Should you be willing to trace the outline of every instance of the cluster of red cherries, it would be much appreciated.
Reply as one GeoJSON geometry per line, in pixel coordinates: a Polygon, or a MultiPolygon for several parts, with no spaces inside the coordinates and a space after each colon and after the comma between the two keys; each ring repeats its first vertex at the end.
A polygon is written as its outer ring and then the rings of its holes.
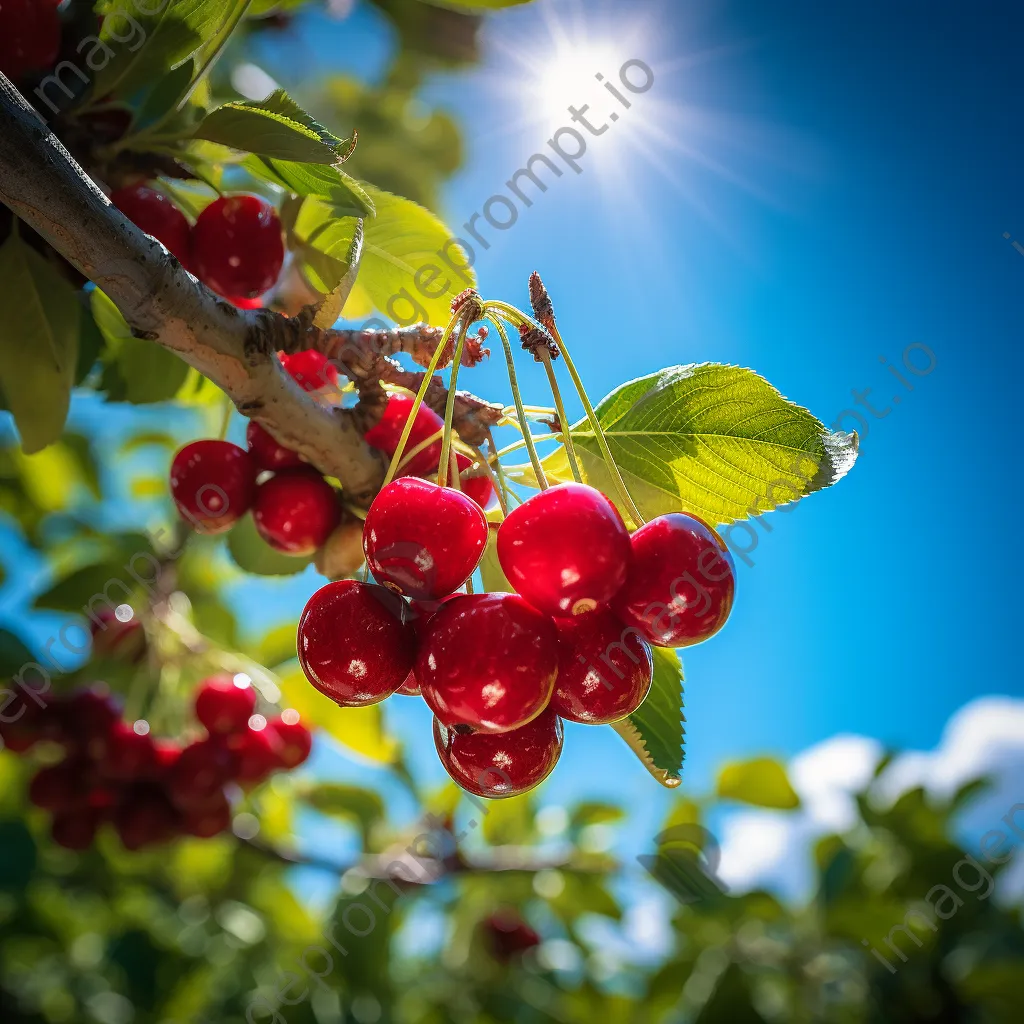
{"type": "Polygon", "coordinates": [[[16,81],[33,72],[41,72],[56,63],[61,43],[61,28],[58,10],[61,0],[5,0],[0,6],[0,70],[9,78],[16,81]]]}
{"type": "Polygon", "coordinates": [[[285,254],[282,226],[275,207],[259,196],[244,194],[221,196],[205,207],[191,227],[182,210],[163,193],[146,184],[138,183],[115,190],[110,201],[140,229],[160,241],[182,265],[220,295],[242,308],[259,308],[262,304],[259,298],[276,284],[282,268],[285,254]]]}
{"type": "Polygon", "coordinates": [[[186,835],[209,839],[231,827],[232,809],[225,788],[232,783],[248,789],[266,780],[276,770],[296,768],[310,756],[312,737],[293,709],[269,720],[256,713],[256,697],[246,676],[216,676],[202,682],[195,697],[195,715],[207,734],[186,744],[152,737],[147,722],[125,722],[115,701],[101,689],[83,689],[47,701],[30,702],[17,722],[0,725],[0,736],[7,748],[22,754],[44,740],[64,747],[64,760],[40,769],[30,783],[29,797],[34,805],[52,814],[53,841],[68,849],[83,850],[91,846],[101,824],[111,822],[126,849],[137,850],[186,835]]]}
{"type": "Polygon", "coordinates": [[[364,554],[377,584],[345,580],[329,583],[312,596],[299,619],[297,643],[300,664],[312,685],[344,707],[377,703],[394,693],[420,694],[434,713],[434,742],[448,774],[464,789],[483,797],[506,797],[525,792],[540,783],[554,767],[563,744],[562,719],[589,724],[616,723],[636,711],[647,696],[654,676],[651,646],[684,647],[706,640],[723,626],[733,607],[735,568],[722,538],[698,518],[680,512],[657,517],[630,534],[614,505],[598,490],[576,482],[547,488],[515,508],[497,529],[497,557],[514,593],[459,593],[477,568],[488,542],[488,522],[479,504],[465,492],[412,476],[397,478],[382,489],[367,512],[363,535],[364,554]]]}

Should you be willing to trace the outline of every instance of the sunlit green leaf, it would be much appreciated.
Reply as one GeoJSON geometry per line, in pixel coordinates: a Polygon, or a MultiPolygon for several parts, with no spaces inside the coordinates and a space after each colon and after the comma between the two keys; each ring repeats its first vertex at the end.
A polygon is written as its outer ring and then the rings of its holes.
{"type": "Polygon", "coordinates": [[[247,572],[259,575],[272,576],[291,575],[303,571],[311,561],[311,557],[292,556],[281,553],[270,547],[259,534],[250,515],[246,515],[232,528],[227,538],[228,551],[238,566],[247,572]]]}
{"type": "Polygon", "coordinates": [[[624,721],[613,726],[637,754],[654,777],[664,785],[671,787],[679,784],[684,758],[685,729],[683,711],[683,669],[678,656],[674,650],[653,647],[654,675],[651,691],[641,707],[624,721]]]}
{"type": "Polygon", "coordinates": [[[726,765],[719,773],[717,788],[719,798],[736,800],[757,806],[781,809],[793,809],[800,805],[799,797],[793,789],[783,765],[774,759],[763,757],[726,765]]]}

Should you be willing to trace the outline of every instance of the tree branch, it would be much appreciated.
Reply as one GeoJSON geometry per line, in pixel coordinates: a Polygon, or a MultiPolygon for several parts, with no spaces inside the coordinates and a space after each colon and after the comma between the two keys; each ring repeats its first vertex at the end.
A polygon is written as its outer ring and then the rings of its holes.
{"type": "MultiPolygon", "coordinates": [[[[155,342],[174,352],[225,391],[242,414],[259,422],[276,438],[326,474],[338,478],[352,503],[367,505],[381,485],[386,467],[381,454],[363,441],[363,432],[379,419],[385,398],[380,380],[417,388],[423,375],[404,370],[390,355],[402,350],[424,365],[442,335],[438,329],[422,327],[379,332],[325,332],[313,326],[313,307],[292,318],[268,310],[244,311],[221,299],[183,269],[173,256],[115,209],[7,78],[0,72],[0,200],[114,301],[135,335],[155,342]],[[304,392],[284,370],[274,353],[316,347],[336,360],[356,384],[361,400],[354,409],[329,409],[304,392]]],[[[460,393],[455,424],[468,443],[478,443],[500,408],[460,393]]],[[[444,387],[439,378],[427,394],[432,408],[444,407],[444,387]]]]}

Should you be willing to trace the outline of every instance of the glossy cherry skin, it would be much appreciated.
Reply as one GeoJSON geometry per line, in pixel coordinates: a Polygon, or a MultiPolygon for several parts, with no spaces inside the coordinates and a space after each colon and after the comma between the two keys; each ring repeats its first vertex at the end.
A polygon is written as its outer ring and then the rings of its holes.
{"type": "Polygon", "coordinates": [[[718,534],[697,518],[683,513],[673,513],[658,517],[636,531],[632,538],[633,560],[627,581],[613,601],[613,611],[627,625],[634,627],[652,644],[663,647],[686,647],[707,639],[724,626],[732,607],[735,590],[735,570],[732,556],[718,534]]]}
{"type": "Polygon", "coordinates": [[[237,769],[237,761],[233,752],[218,738],[209,738],[192,743],[183,749],[168,773],[167,791],[177,807],[184,808],[199,806],[210,800],[234,775],[237,769]]]}
{"type": "Polygon", "coordinates": [[[257,466],[248,452],[227,441],[208,439],[193,442],[183,447],[175,456],[171,466],[170,485],[172,495],[180,513],[194,528],[203,533],[221,533],[228,529],[249,510],[255,497],[257,466]]]}
{"type": "Polygon", "coordinates": [[[445,726],[435,718],[434,723],[435,745],[443,765],[454,781],[466,791],[481,797],[496,799],[520,795],[534,788],[548,776],[556,764],[562,749],[563,731],[561,719],[549,708],[529,723],[515,730],[496,735],[477,732],[465,733],[445,726]]]}
{"type": "Polygon", "coordinates": [[[116,190],[110,197],[112,204],[145,233],[157,239],[174,255],[183,266],[188,266],[191,229],[182,211],[163,193],[143,185],[134,185],[116,190]]]}
{"type": "Polygon", "coordinates": [[[588,612],[607,604],[625,581],[631,558],[629,535],[618,512],[610,501],[596,489],[580,484],[570,483],[555,486],[532,497],[509,514],[498,530],[497,553],[502,568],[513,588],[535,607],[549,615],[564,617],[588,612]]]}
{"type": "Polygon", "coordinates": [[[210,734],[228,735],[245,732],[256,707],[256,693],[248,683],[241,686],[235,684],[233,677],[225,675],[208,678],[202,682],[196,693],[195,700],[195,716],[210,734]]]}
{"type": "Polygon", "coordinates": [[[56,61],[60,46],[60,23],[56,3],[41,2],[37,0],[5,0],[0,6],[0,72],[15,81],[34,71],[42,71],[52,66],[56,61]]]}
{"type": "Polygon", "coordinates": [[[555,620],[559,642],[559,669],[551,706],[562,718],[585,724],[610,724],[621,720],[638,709],[649,692],[653,677],[653,660],[650,646],[634,629],[625,626],[609,611],[601,609],[586,615],[555,620]]]}
{"type": "MultiPolygon", "coordinates": [[[[494,488],[489,477],[485,475],[477,475],[473,476],[460,477],[463,492],[479,504],[482,508],[486,508],[495,494],[494,488]]],[[[461,474],[473,465],[473,460],[461,452],[456,452],[457,469],[461,474]]]]}
{"type": "Polygon", "coordinates": [[[280,357],[283,367],[303,390],[312,393],[325,388],[333,388],[337,386],[338,376],[338,367],[323,354],[313,349],[308,349],[288,355],[283,353],[280,357]]]}
{"type": "Polygon", "coordinates": [[[552,620],[531,607],[518,595],[503,593],[464,595],[442,607],[430,620],[416,663],[416,674],[423,697],[443,726],[464,725],[486,733],[499,733],[520,728],[541,713],[550,701],[558,666],[557,632],[552,620]]]}
{"type": "MultiPolygon", "coordinates": [[[[406,393],[391,393],[388,398],[381,420],[363,436],[369,444],[382,450],[389,457],[393,456],[397,448],[407,419],[414,403],[414,397],[406,393]]],[[[425,404],[420,404],[403,455],[410,453],[417,446],[443,430],[443,419],[425,404]]],[[[442,447],[440,435],[437,440],[412,457],[401,471],[403,475],[425,476],[437,473],[442,447]]]]}
{"type": "Polygon", "coordinates": [[[246,431],[248,450],[260,469],[274,471],[302,466],[302,460],[298,454],[277,442],[270,433],[254,421],[250,421],[246,431]]]}
{"type": "Polygon", "coordinates": [[[284,261],[284,243],[281,223],[275,208],[259,196],[235,195],[217,199],[203,210],[196,222],[191,234],[191,267],[197,276],[221,296],[239,298],[254,298],[269,290],[277,280],[284,261]]]}
{"type": "Polygon", "coordinates": [[[342,706],[364,706],[377,703],[396,691],[411,670],[416,650],[416,635],[405,602],[383,587],[342,579],[328,584],[315,593],[305,606],[298,625],[297,646],[300,665],[311,685],[342,706]]]}
{"type": "Polygon", "coordinates": [[[287,769],[293,769],[304,763],[311,754],[313,740],[312,733],[299,720],[297,713],[290,709],[283,712],[281,717],[268,721],[266,732],[276,740],[274,747],[279,765],[287,769]]]}
{"type": "Polygon", "coordinates": [[[379,582],[406,596],[418,599],[436,599],[452,593],[464,584],[477,567],[487,543],[487,521],[479,505],[463,493],[414,477],[400,477],[382,489],[371,504],[364,523],[363,548],[370,570],[379,582]]]}
{"type": "Polygon", "coordinates": [[[310,467],[282,471],[258,486],[253,506],[253,517],[257,530],[266,542],[277,551],[294,556],[310,556],[323,545],[340,520],[341,510],[336,493],[321,475],[310,467]]]}

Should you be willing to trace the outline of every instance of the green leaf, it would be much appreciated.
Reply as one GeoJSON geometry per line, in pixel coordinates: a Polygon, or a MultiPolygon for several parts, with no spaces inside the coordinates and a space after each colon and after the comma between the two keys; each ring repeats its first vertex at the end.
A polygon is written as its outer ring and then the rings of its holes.
{"type": "MultiPolygon", "coordinates": [[[[648,519],[667,512],[690,511],[712,524],[728,523],[770,510],[835,483],[848,472],[857,458],[858,436],[830,430],[806,410],[788,401],[770,384],[750,369],[706,363],[671,367],[622,385],[602,400],[596,410],[616,462],[639,509],[648,519]]],[[[613,497],[616,493],[589,422],[581,420],[570,429],[591,484],[613,497]]],[[[544,460],[545,471],[553,482],[572,481],[564,449],[560,448],[544,460]]],[[[526,466],[508,470],[518,479],[530,482],[532,474],[526,466]]]]}
{"type": "Polygon", "coordinates": [[[359,826],[363,836],[364,847],[368,847],[371,829],[384,817],[384,806],[381,797],[373,791],[358,787],[336,783],[323,783],[299,792],[298,796],[306,803],[321,813],[354,821],[359,826]]]}
{"type": "Polygon", "coordinates": [[[141,404],[155,403],[172,399],[187,379],[189,366],[176,355],[151,341],[135,337],[113,301],[99,289],[93,289],[90,298],[93,317],[106,343],[103,359],[104,371],[101,386],[112,400],[141,404]]]}
{"type": "Polygon", "coordinates": [[[377,214],[365,221],[364,253],[356,290],[364,293],[375,308],[392,320],[407,324],[422,320],[434,324],[446,324],[450,317],[451,299],[475,282],[475,275],[462,248],[449,244],[454,237],[440,219],[416,203],[366,185],[377,214]],[[454,272],[441,255],[446,252],[460,268],[460,273],[454,272]]]}
{"type": "Polygon", "coordinates": [[[4,312],[0,336],[0,386],[7,408],[12,412],[25,453],[37,452],[58,439],[64,427],[77,368],[81,314],[75,290],[65,278],[37,252],[22,241],[16,225],[0,249],[0,299],[4,312]]]}
{"type": "Polygon", "coordinates": [[[24,665],[35,660],[32,653],[18,636],[5,629],[0,629],[0,677],[8,679],[19,672],[24,665]]]}
{"type": "Polygon", "coordinates": [[[299,557],[282,554],[269,546],[259,534],[250,515],[246,515],[232,528],[227,538],[227,548],[236,563],[244,571],[258,575],[271,576],[292,575],[305,569],[311,561],[311,557],[299,557]]]}
{"type": "Polygon", "coordinates": [[[99,37],[113,55],[97,72],[93,84],[93,96],[130,99],[137,91],[171,71],[201,50],[208,41],[217,35],[221,27],[235,17],[237,10],[245,7],[250,0],[164,0],[164,5],[158,12],[147,16],[137,9],[128,14],[123,9],[112,11],[105,17],[99,37]]]}
{"type": "Polygon", "coordinates": [[[497,530],[492,528],[488,532],[488,542],[479,566],[484,592],[494,592],[513,593],[514,589],[508,580],[501,567],[497,554],[497,530]]]}
{"type": "Polygon", "coordinates": [[[326,294],[314,319],[314,326],[325,330],[330,328],[340,317],[357,278],[363,251],[363,223],[361,219],[355,221],[353,236],[343,264],[344,272],[336,285],[326,294]]]}
{"type": "Polygon", "coordinates": [[[137,131],[153,125],[173,112],[189,89],[196,69],[194,58],[190,58],[159,79],[142,101],[139,112],[136,116],[133,130],[137,131]]]}
{"type": "Polygon", "coordinates": [[[294,103],[284,90],[278,90],[265,100],[258,102],[229,102],[209,113],[193,133],[195,137],[266,157],[302,163],[333,164],[341,160],[349,144],[335,136],[294,103]]]}
{"type": "Polygon", "coordinates": [[[473,11],[496,10],[526,4],[532,0],[425,0],[435,6],[444,7],[453,9],[473,11]]]}
{"type": "Polygon", "coordinates": [[[736,800],[755,806],[778,809],[793,809],[800,806],[799,798],[790,783],[784,766],[774,759],[763,757],[726,765],[718,775],[717,791],[719,798],[736,800]]]}
{"type": "Polygon", "coordinates": [[[254,154],[242,161],[242,166],[256,177],[276,185],[296,195],[318,198],[337,208],[337,216],[361,216],[374,213],[374,204],[367,191],[356,180],[336,166],[313,163],[307,163],[263,157],[254,154]]]}
{"type": "Polygon", "coordinates": [[[685,736],[683,705],[683,668],[678,656],[674,650],[653,647],[654,677],[650,693],[640,708],[625,720],[613,726],[641,759],[645,766],[658,781],[671,788],[679,784],[683,765],[685,736]]]}
{"type": "Polygon", "coordinates": [[[310,684],[300,669],[285,673],[279,680],[282,693],[282,706],[294,708],[307,726],[320,728],[351,752],[372,763],[383,764],[395,764],[400,752],[399,743],[385,731],[382,705],[364,707],[342,708],[320,693],[310,684]]]}

